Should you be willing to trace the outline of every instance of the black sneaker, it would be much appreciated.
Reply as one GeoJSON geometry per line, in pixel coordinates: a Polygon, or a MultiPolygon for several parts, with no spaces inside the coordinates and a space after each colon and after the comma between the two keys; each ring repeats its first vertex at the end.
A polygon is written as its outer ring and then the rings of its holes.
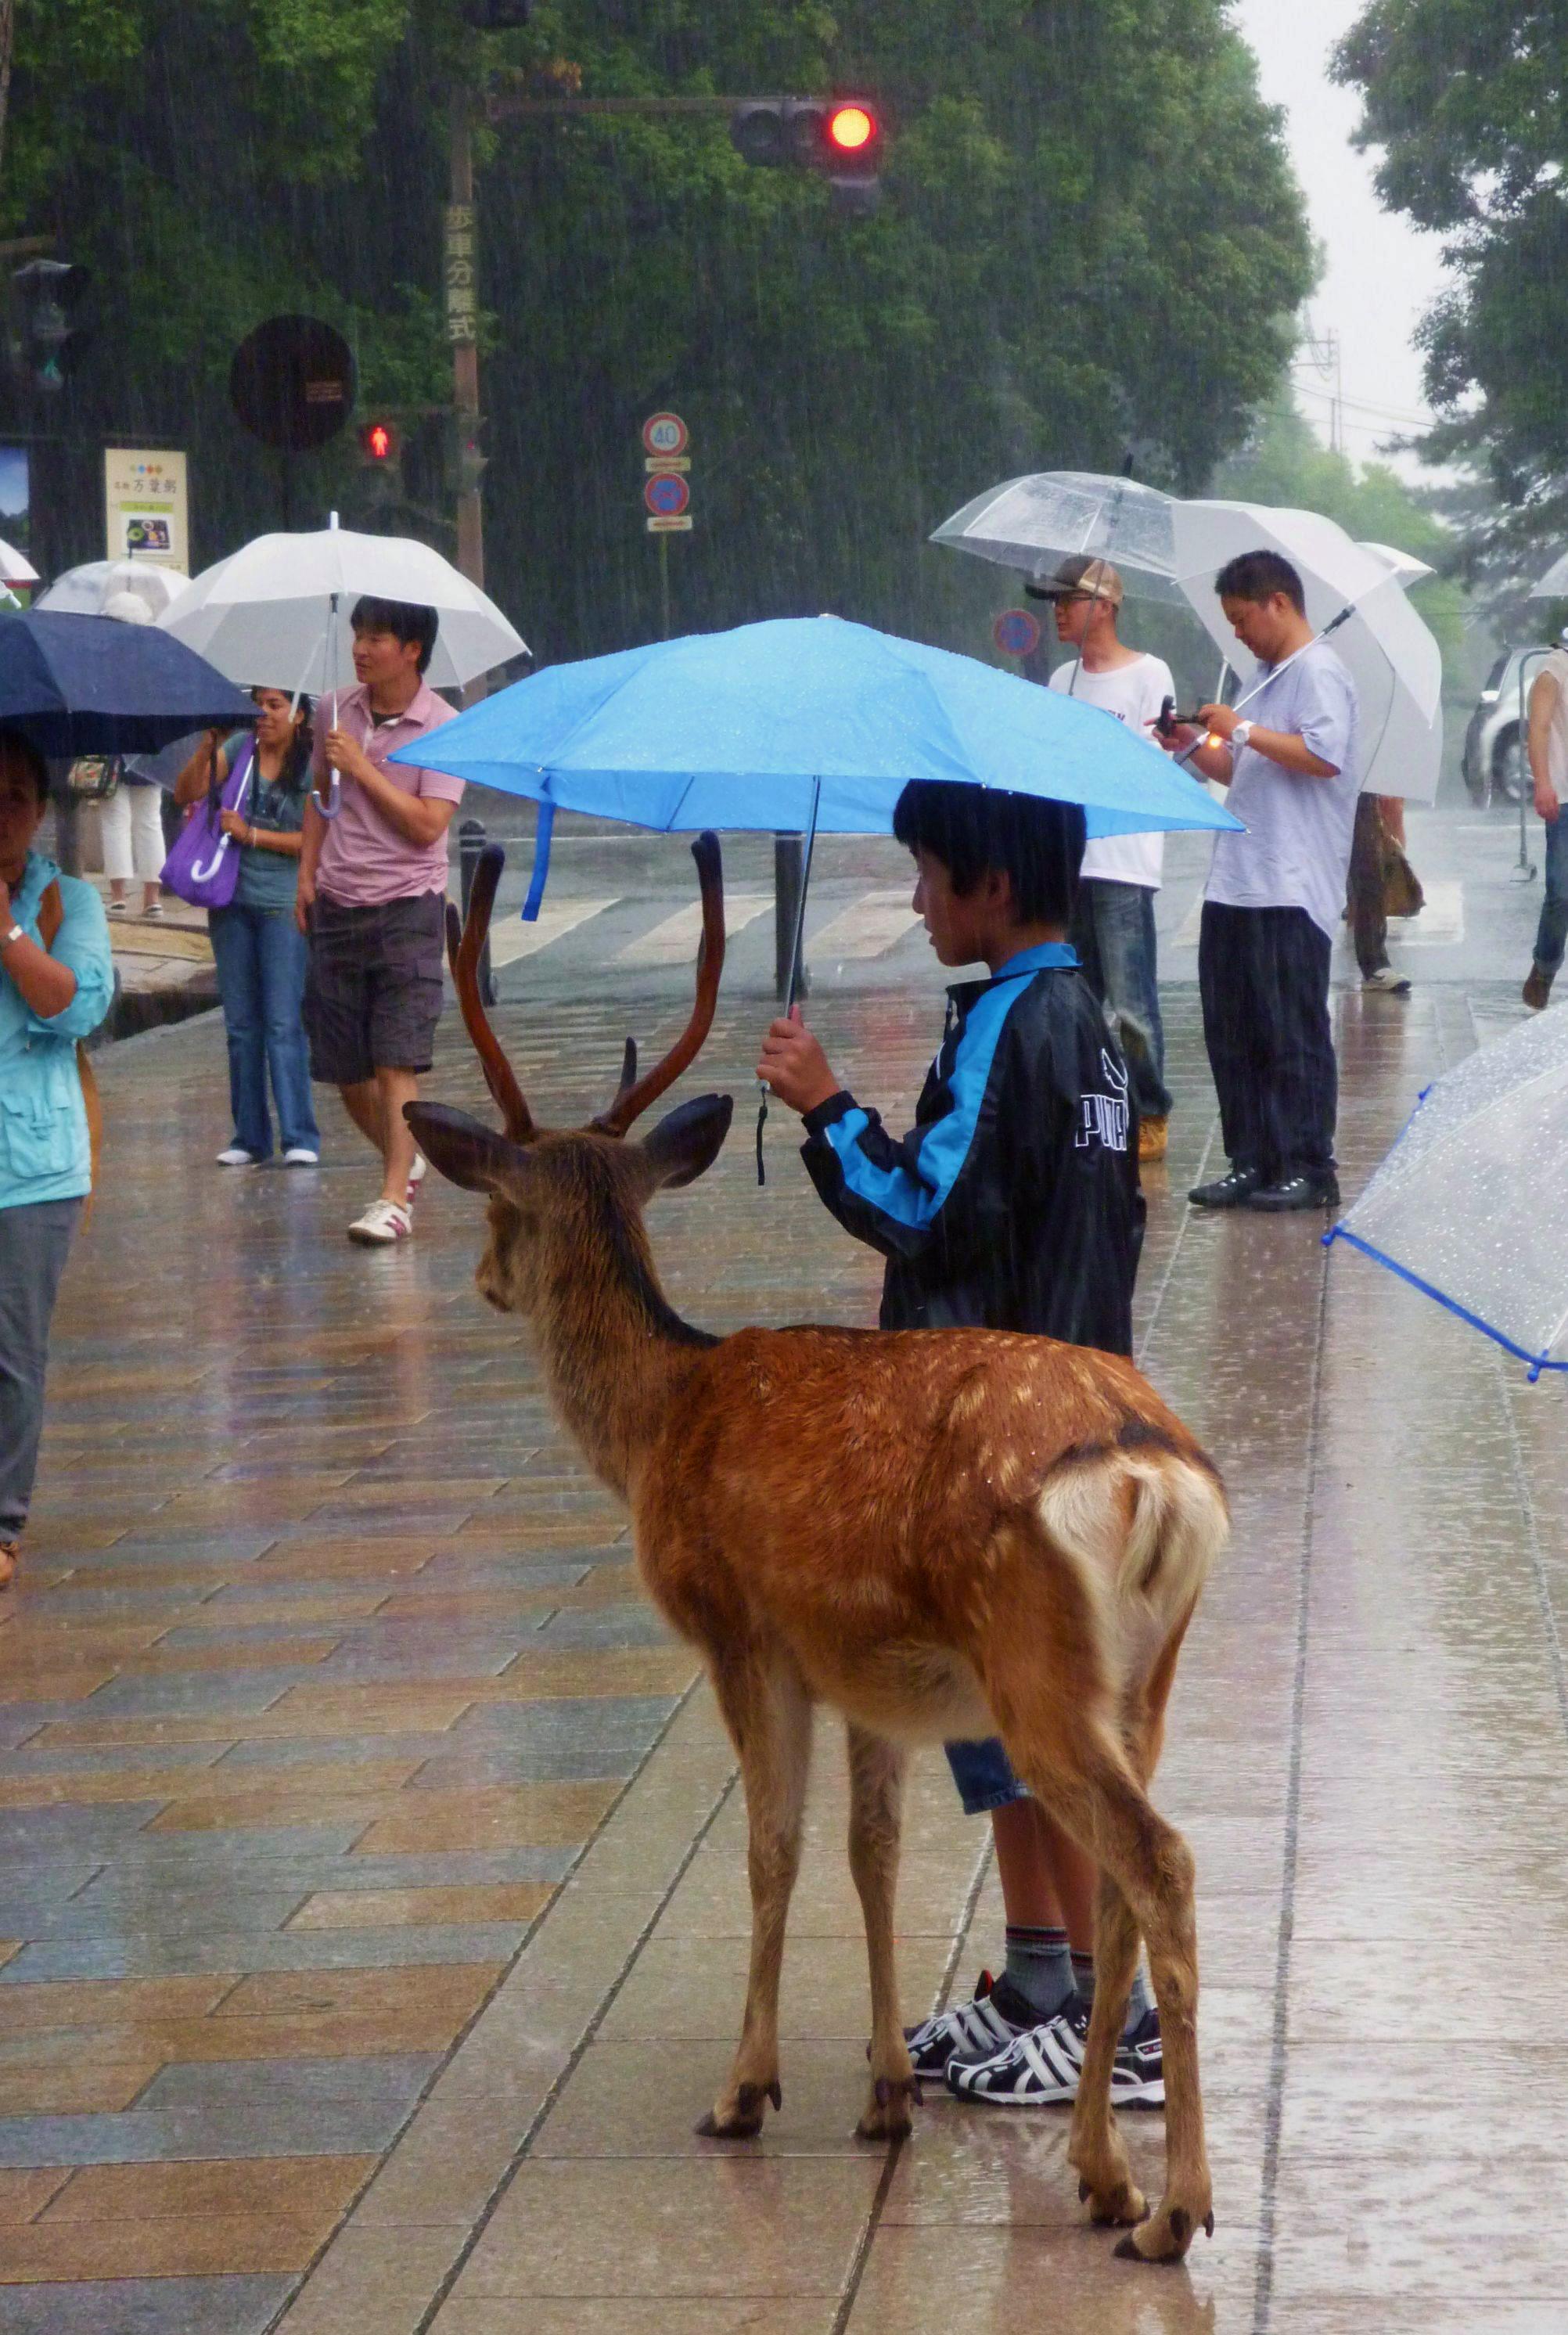
{"type": "Polygon", "coordinates": [[[1255,1168],[1233,1167],[1224,1177],[1191,1189],[1186,1197],[1193,1205],[1207,1209],[1226,1209],[1244,1205],[1261,1183],[1261,1175],[1255,1168]]]}
{"type": "Polygon", "coordinates": [[[1165,2104],[1162,2045],[1157,2010],[1152,2004],[1136,2028],[1122,2037],[1113,2066],[1111,2095],[1113,2107],[1162,2107],[1165,2104]]]}
{"type": "Polygon", "coordinates": [[[1325,1176],[1301,1173],[1284,1178],[1273,1185],[1252,1189],[1241,1204],[1257,1212],[1280,1213],[1338,1206],[1341,1197],[1337,1178],[1331,1173],[1325,1176]]]}
{"type": "Polygon", "coordinates": [[[941,2080],[955,2054],[989,2057],[1003,2048],[1020,2032],[1037,2024],[1038,2015],[1029,2000],[1004,1977],[994,1981],[989,1972],[982,1972],[973,2000],[904,2031],[916,2076],[941,2080]]]}

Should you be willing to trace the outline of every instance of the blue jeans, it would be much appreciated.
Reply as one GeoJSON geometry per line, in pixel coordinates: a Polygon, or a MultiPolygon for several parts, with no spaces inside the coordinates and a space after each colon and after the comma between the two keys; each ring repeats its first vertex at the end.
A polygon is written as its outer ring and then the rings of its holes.
{"type": "Polygon", "coordinates": [[[964,1813],[970,1815],[985,1813],[1030,1796],[1026,1787],[1016,1778],[1000,1739],[948,1742],[944,1748],[964,1813]]]}
{"type": "Polygon", "coordinates": [[[1534,954],[1535,963],[1545,973],[1554,974],[1562,964],[1568,935],[1568,806],[1562,807],[1556,819],[1544,825],[1544,891],[1534,954]]]}
{"type": "Polygon", "coordinates": [[[270,1156],[273,1147],[267,1100],[269,1070],[282,1148],[319,1150],[320,1139],[313,1106],[301,1011],[307,961],[307,945],[290,912],[233,906],[209,912],[209,928],[227,1035],[231,1101],[236,1143],[259,1159],[270,1156]]]}
{"type": "Polygon", "coordinates": [[[1164,1081],[1164,1042],[1157,986],[1154,892],[1145,886],[1090,877],[1081,882],[1069,936],[1122,1050],[1128,1067],[1133,1099],[1140,1119],[1165,1119],[1171,1111],[1171,1098],[1164,1081]]]}

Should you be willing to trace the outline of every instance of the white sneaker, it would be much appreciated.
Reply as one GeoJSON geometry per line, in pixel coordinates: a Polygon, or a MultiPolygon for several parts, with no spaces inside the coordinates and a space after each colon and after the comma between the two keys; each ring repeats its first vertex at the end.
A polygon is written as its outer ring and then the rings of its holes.
{"type": "Polygon", "coordinates": [[[378,1197],[348,1228],[348,1238],[362,1245],[393,1245],[411,1233],[411,1219],[407,1208],[378,1197]]]}
{"type": "Polygon", "coordinates": [[[315,1167],[319,1164],[319,1155],[315,1150],[304,1147],[294,1147],[285,1152],[283,1164],[286,1167],[315,1167]]]}
{"type": "Polygon", "coordinates": [[[230,1168],[252,1168],[260,1164],[256,1156],[241,1147],[234,1144],[217,1156],[216,1164],[230,1168]]]}
{"type": "Polygon", "coordinates": [[[1410,980],[1399,973],[1390,965],[1384,965],[1363,976],[1361,986],[1364,991],[1378,992],[1393,995],[1409,995],[1411,988],[1410,980]]]}
{"type": "Polygon", "coordinates": [[[418,1196],[419,1187],[429,1173],[429,1163],[423,1155],[417,1152],[409,1176],[405,1206],[411,1209],[418,1196]]]}

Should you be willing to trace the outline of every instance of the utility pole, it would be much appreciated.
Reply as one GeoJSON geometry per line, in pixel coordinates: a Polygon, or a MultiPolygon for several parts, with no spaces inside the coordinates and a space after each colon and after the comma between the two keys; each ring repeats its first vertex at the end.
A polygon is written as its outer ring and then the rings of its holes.
{"type": "Polygon", "coordinates": [[[479,371],[478,236],[473,170],[471,105],[468,87],[460,80],[453,88],[450,107],[450,198],[445,218],[446,330],[452,349],[457,480],[457,566],[465,577],[482,588],[484,581],[483,529],[478,443],[480,417],[479,371]]]}

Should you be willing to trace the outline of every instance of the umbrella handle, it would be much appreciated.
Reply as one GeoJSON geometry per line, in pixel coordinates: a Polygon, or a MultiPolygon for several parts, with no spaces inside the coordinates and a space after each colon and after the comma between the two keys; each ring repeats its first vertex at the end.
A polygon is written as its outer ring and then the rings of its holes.
{"type": "MultiPolygon", "coordinates": [[[[813,780],[813,795],[801,884],[796,916],[782,1018],[789,1019],[795,1008],[800,971],[805,913],[813,860],[822,784],[819,776],[813,780]]],[[[760,1081],[760,1102],[756,1135],[756,1152],[759,1187],[765,1186],[764,1132],[769,1110],[769,1090],[766,1081],[760,1081]]]]}

